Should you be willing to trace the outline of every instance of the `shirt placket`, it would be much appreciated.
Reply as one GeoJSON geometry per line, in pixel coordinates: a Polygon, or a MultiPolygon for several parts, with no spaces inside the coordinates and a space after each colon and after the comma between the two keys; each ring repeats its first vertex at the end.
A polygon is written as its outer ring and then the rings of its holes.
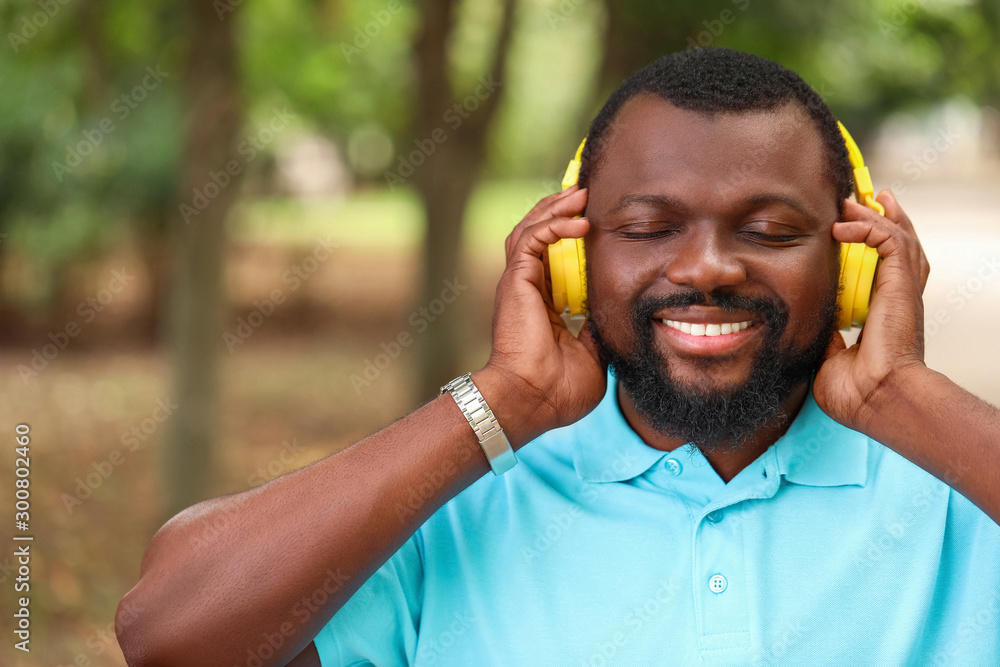
{"type": "Polygon", "coordinates": [[[661,480],[688,505],[692,520],[692,588],[699,647],[707,664],[738,664],[749,656],[751,646],[750,623],[750,601],[746,575],[747,567],[743,532],[745,499],[772,497],[777,487],[777,475],[772,455],[750,465],[745,472],[726,485],[699,451],[686,449],[673,452],[662,462],[661,480]],[[769,478],[768,465],[773,469],[769,478]]]}

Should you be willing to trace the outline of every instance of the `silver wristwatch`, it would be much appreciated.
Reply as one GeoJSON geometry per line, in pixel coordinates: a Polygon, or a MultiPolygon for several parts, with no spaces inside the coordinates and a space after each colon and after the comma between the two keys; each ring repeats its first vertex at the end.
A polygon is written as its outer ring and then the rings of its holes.
{"type": "Polygon", "coordinates": [[[441,394],[449,391],[474,431],[495,475],[501,475],[513,467],[518,461],[501,427],[468,373],[453,380],[441,388],[441,394]]]}

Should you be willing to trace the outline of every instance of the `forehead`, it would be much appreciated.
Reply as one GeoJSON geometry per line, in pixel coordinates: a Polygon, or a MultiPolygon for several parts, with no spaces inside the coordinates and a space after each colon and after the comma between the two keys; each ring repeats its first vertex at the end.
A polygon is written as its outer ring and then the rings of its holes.
{"type": "Polygon", "coordinates": [[[691,203],[744,199],[763,192],[785,194],[801,199],[818,211],[837,207],[836,191],[828,175],[825,148],[817,127],[800,105],[792,104],[770,111],[710,114],[682,109],[656,96],[641,94],[630,99],[620,110],[606,134],[600,163],[591,178],[588,213],[606,211],[621,195],[659,193],[666,189],[674,196],[682,196],[691,203]]]}

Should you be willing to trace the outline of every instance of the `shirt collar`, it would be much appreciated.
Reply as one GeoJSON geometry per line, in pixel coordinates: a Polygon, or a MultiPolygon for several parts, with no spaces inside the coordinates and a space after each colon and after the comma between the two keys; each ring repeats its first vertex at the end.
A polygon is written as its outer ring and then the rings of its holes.
{"type": "Polygon", "coordinates": [[[788,481],[797,484],[815,486],[865,485],[868,472],[869,437],[840,424],[825,414],[815,401],[810,384],[810,390],[802,407],[787,431],[773,446],[776,450],[779,473],[788,481]]]}
{"type": "Polygon", "coordinates": [[[668,453],[651,447],[645,443],[626,421],[617,401],[617,380],[609,368],[607,376],[607,389],[604,397],[595,409],[576,424],[567,428],[574,428],[576,435],[573,462],[580,479],[591,482],[616,482],[623,481],[642,475],[668,453]]]}
{"type": "MultiPolygon", "coordinates": [[[[773,466],[775,458],[779,474],[792,483],[814,486],[864,485],[867,478],[869,439],[863,434],[839,424],[823,412],[815,402],[810,385],[810,390],[802,407],[785,434],[760,457],[773,466]]],[[[645,443],[626,421],[617,401],[617,379],[609,369],[605,396],[595,409],[576,424],[566,427],[575,431],[574,466],[580,478],[590,482],[620,482],[642,475],[669,453],[651,447],[645,443]]]]}

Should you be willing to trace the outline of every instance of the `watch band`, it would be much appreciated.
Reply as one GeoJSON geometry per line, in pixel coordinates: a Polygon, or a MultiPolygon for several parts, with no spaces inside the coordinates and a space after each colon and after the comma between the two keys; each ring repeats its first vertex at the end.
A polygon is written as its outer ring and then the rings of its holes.
{"type": "Polygon", "coordinates": [[[480,392],[471,379],[468,373],[453,380],[441,388],[441,394],[448,390],[473,429],[495,475],[499,476],[513,467],[517,462],[514,452],[497,420],[480,392]]]}

